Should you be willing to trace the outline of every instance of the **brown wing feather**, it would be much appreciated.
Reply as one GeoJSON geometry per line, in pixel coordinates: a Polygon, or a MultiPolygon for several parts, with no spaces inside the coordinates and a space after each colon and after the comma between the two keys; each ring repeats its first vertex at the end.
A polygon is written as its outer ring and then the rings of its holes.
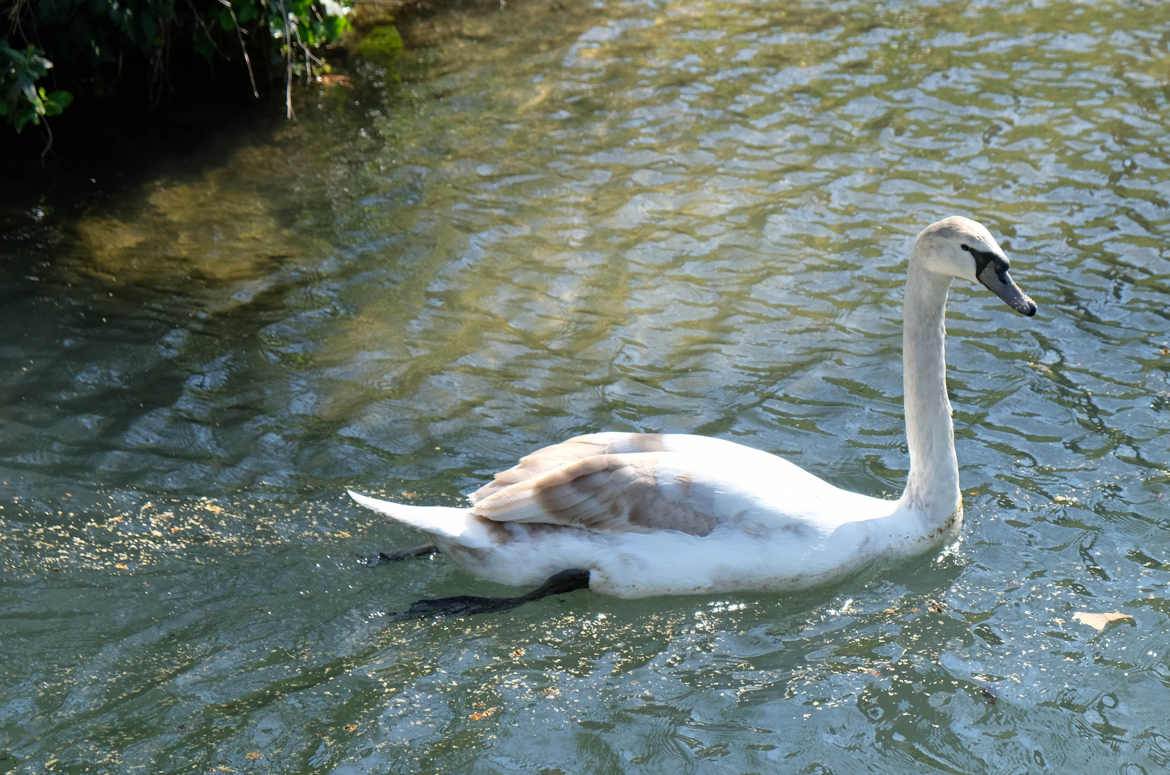
{"type": "Polygon", "coordinates": [[[569,464],[597,455],[620,452],[653,452],[662,450],[663,444],[660,434],[609,433],[577,436],[562,442],[539,449],[522,458],[515,466],[495,475],[492,481],[472,493],[469,498],[472,504],[476,504],[501,490],[514,484],[534,478],[569,464]]]}
{"type": "Polygon", "coordinates": [[[497,489],[486,496],[475,500],[472,514],[491,521],[553,524],[611,532],[651,532],[659,530],[676,530],[700,536],[709,534],[718,522],[709,508],[704,508],[704,493],[689,493],[689,481],[675,477],[674,495],[667,494],[658,484],[655,469],[662,455],[650,453],[592,454],[497,489]]]}

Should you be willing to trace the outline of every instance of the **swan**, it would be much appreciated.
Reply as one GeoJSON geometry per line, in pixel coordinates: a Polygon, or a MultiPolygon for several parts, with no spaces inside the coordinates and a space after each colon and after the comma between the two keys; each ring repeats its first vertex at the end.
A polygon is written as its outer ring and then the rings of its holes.
{"type": "MultiPolygon", "coordinates": [[[[356,503],[430,534],[437,550],[479,577],[512,586],[542,585],[519,598],[447,598],[436,602],[438,609],[463,613],[507,607],[548,594],[581,588],[625,598],[754,590],[786,591],[834,582],[875,562],[887,563],[920,554],[957,537],[963,514],[950,404],[946,386],[944,315],[949,286],[955,278],[981,283],[1023,316],[1034,316],[1037,306],[1010,277],[1008,258],[989,231],[975,220],[955,215],[927,226],[917,236],[909,257],[904,302],[903,358],[904,406],[910,465],[904,492],[893,501],[840,489],[781,457],[726,440],[698,435],[610,432],[579,436],[533,452],[470,495],[468,507],[420,506],[384,501],[349,490],[356,503]]],[[[415,555],[432,547],[401,553],[415,555]]]]}

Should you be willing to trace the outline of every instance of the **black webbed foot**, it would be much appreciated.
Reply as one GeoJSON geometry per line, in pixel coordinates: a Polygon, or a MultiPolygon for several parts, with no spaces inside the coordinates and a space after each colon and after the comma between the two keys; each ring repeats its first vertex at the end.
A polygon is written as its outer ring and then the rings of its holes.
{"type": "Polygon", "coordinates": [[[402,619],[422,618],[429,616],[462,616],[508,610],[517,606],[525,601],[520,598],[499,598],[472,596],[455,596],[443,598],[415,601],[406,612],[399,614],[402,619]]]}
{"type": "Polygon", "coordinates": [[[422,545],[390,553],[379,552],[377,555],[359,556],[359,560],[367,567],[374,567],[381,564],[404,560],[422,556],[428,556],[439,552],[438,547],[432,543],[422,545]]]}
{"type": "Polygon", "coordinates": [[[419,618],[430,616],[466,616],[476,614],[509,610],[527,602],[551,595],[560,594],[588,587],[589,571],[581,569],[569,569],[550,576],[540,587],[524,595],[516,597],[500,597],[458,596],[428,600],[420,600],[413,603],[407,611],[397,614],[396,618],[400,620],[419,618]]]}

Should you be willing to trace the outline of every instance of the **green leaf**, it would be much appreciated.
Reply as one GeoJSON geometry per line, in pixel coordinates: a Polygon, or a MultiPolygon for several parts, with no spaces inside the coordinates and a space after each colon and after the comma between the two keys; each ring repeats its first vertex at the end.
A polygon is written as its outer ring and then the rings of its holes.
{"type": "Polygon", "coordinates": [[[299,23],[298,27],[301,39],[304,44],[311,48],[318,46],[320,42],[318,35],[314,26],[309,24],[299,23]]]}
{"type": "Polygon", "coordinates": [[[34,123],[39,123],[39,118],[34,111],[28,110],[23,110],[17,112],[13,118],[12,123],[17,132],[21,132],[24,127],[30,120],[34,123]]]}
{"type": "Polygon", "coordinates": [[[45,96],[45,115],[50,116],[57,115],[63,112],[73,101],[73,95],[69,92],[65,90],[56,90],[45,96]]]}
{"type": "Polygon", "coordinates": [[[347,17],[337,16],[328,16],[325,20],[326,34],[329,42],[338,41],[349,27],[349,23],[347,17]]]}
{"type": "Polygon", "coordinates": [[[236,29],[236,24],[231,12],[228,9],[220,7],[216,13],[216,17],[220,27],[225,31],[230,31],[236,29]]]}
{"type": "Polygon", "coordinates": [[[260,10],[258,4],[252,0],[237,0],[233,3],[233,7],[236,11],[236,17],[240,25],[247,25],[260,16],[260,10]]]}

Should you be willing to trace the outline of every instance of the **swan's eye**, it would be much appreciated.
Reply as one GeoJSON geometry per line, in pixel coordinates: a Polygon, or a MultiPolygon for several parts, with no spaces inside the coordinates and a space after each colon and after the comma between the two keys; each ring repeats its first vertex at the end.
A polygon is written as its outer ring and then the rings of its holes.
{"type": "Polygon", "coordinates": [[[965,244],[961,244],[961,249],[965,251],[970,253],[974,253],[974,252],[970,247],[969,245],[965,244]]]}

